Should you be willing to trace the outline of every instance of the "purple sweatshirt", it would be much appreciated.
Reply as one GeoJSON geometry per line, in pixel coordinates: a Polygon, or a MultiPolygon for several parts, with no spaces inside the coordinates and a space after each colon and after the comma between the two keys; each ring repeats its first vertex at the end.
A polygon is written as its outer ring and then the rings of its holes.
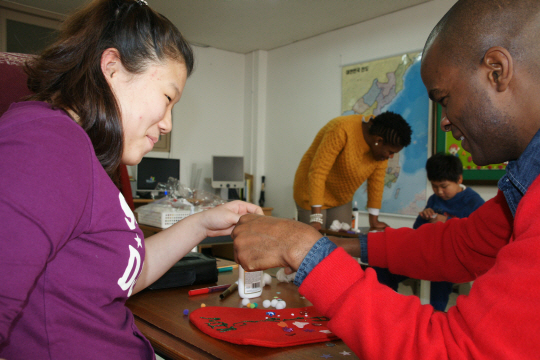
{"type": "Polygon", "coordinates": [[[45,102],[25,102],[12,105],[0,120],[0,359],[154,359],[153,348],[135,326],[133,316],[124,305],[142,268],[145,254],[143,236],[129,207],[98,161],[91,142],[85,131],[61,110],[53,110],[45,102]]]}

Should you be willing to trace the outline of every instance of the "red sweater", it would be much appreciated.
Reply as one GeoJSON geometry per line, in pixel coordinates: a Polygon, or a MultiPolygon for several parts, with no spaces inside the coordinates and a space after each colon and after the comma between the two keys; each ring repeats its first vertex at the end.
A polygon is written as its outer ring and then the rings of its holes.
{"type": "Polygon", "coordinates": [[[339,247],[314,268],[299,289],[322,313],[331,318],[329,328],[337,335],[362,359],[505,359],[540,359],[540,220],[540,180],[536,179],[518,205],[514,220],[502,192],[465,219],[453,219],[443,223],[427,224],[416,230],[405,228],[370,234],[368,244],[369,263],[374,266],[388,267],[391,272],[436,281],[445,280],[456,283],[475,280],[469,296],[458,296],[457,304],[446,313],[434,311],[431,305],[421,305],[418,297],[401,295],[378,283],[376,274],[371,268],[363,272],[357,262],[339,247]]]}

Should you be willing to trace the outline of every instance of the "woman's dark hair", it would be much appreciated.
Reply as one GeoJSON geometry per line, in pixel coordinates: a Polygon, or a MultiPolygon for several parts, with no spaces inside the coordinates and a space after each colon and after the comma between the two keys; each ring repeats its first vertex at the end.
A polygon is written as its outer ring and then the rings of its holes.
{"type": "Polygon", "coordinates": [[[412,131],[409,125],[401,115],[388,111],[380,114],[370,120],[371,124],[369,128],[369,134],[382,137],[385,144],[396,146],[406,147],[410,144],[412,131]]]}
{"type": "Polygon", "coordinates": [[[40,56],[27,64],[25,70],[28,75],[28,88],[36,94],[29,99],[50,102],[53,107],[76,113],[80,124],[90,137],[97,157],[103,167],[114,182],[119,185],[119,168],[123,147],[123,133],[119,105],[101,70],[101,55],[107,48],[114,48],[119,52],[122,65],[133,74],[143,73],[152,63],[164,63],[170,60],[185,63],[188,77],[193,70],[194,62],[193,51],[178,29],[165,17],[157,13],[140,0],[95,0],[65,20],[56,42],[42,52],[40,56]]]}
{"type": "Polygon", "coordinates": [[[449,181],[457,183],[460,177],[463,173],[463,165],[460,159],[456,156],[450,154],[446,154],[441,152],[442,153],[437,153],[432,156],[427,160],[426,165],[427,176],[429,181],[449,181]]]}

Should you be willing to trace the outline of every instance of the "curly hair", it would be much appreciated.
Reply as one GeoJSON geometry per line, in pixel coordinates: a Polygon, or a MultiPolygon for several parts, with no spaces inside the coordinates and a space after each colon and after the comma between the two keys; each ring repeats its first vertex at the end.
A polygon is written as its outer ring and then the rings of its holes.
{"type": "Polygon", "coordinates": [[[112,180],[118,185],[119,181],[119,166],[122,158],[123,142],[122,120],[119,105],[102,72],[100,63],[102,54],[107,48],[114,48],[119,52],[122,65],[133,74],[143,73],[152,63],[164,63],[170,60],[177,61],[185,64],[188,76],[193,72],[194,58],[192,49],[180,32],[168,19],[154,11],[143,2],[134,0],[94,0],[71,16],[64,22],[56,42],[43,51],[37,58],[26,65],[25,70],[28,76],[28,88],[35,93],[29,100],[45,101],[60,109],[72,111],[79,117],[78,121],[92,141],[97,158],[112,180]]]}
{"type": "Polygon", "coordinates": [[[369,134],[379,136],[383,138],[384,143],[396,146],[406,147],[410,144],[411,140],[412,131],[409,125],[401,115],[388,111],[380,114],[370,120],[371,124],[369,130],[369,134]]]}

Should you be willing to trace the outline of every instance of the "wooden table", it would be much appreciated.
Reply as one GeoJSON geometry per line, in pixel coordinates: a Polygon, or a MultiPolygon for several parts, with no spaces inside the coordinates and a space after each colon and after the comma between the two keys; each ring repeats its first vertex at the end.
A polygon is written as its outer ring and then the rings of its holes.
{"type": "Polygon", "coordinates": [[[144,199],[136,198],[134,199],[133,200],[135,209],[141,206],[146,205],[156,200],[152,199],[144,199]]]}
{"type": "MultiPolygon", "coordinates": [[[[341,352],[346,351],[351,353],[346,359],[353,359],[357,358],[347,346],[340,340],[329,342],[335,346],[328,346],[326,342],[288,347],[278,348],[269,348],[247,345],[237,345],[213,338],[205,334],[190,323],[188,316],[183,316],[183,310],[187,309],[191,312],[201,307],[202,302],[207,306],[241,307],[241,299],[237,291],[223,300],[219,299],[219,292],[189,297],[187,293],[191,289],[217,285],[208,284],[170,289],[156,290],[147,290],[132,296],[128,301],[127,305],[135,316],[136,325],[152,344],[156,352],[161,355],[173,359],[227,359],[231,360],[246,359],[315,359],[327,354],[335,358],[342,357],[341,352]]],[[[279,296],[287,302],[287,308],[303,307],[312,305],[308,300],[301,297],[296,286],[291,283],[280,283],[274,277],[272,283],[264,287],[262,298],[251,299],[252,302],[257,302],[261,307],[263,299],[271,299],[275,296],[279,296]]],[[[238,268],[230,272],[219,273],[218,284],[228,284],[238,281],[238,268]]],[[[277,269],[265,271],[274,276],[277,269]]]]}

